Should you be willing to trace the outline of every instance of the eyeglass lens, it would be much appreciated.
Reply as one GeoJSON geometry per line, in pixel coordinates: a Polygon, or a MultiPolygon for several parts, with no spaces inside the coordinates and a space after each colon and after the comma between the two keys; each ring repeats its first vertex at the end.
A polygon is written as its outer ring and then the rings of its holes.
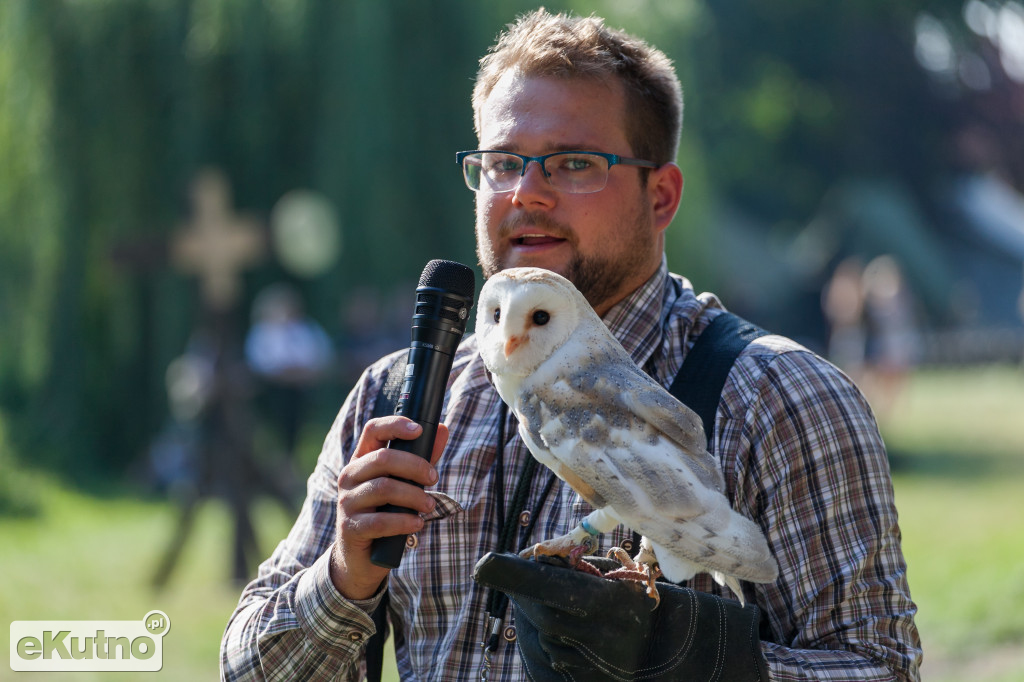
{"type": "MultiPolygon", "coordinates": [[[[587,193],[599,191],[605,187],[607,181],[609,166],[607,159],[599,155],[571,152],[551,155],[544,159],[544,171],[549,183],[559,190],[570,193],[587,193]]],[[[506,192],[516,188],[524,174],[523,159],[511,154],[491,152],[468,155],[464,160],[463,166],[468,186],[475,190],[484,189],[494,192],[506,192]]]]}

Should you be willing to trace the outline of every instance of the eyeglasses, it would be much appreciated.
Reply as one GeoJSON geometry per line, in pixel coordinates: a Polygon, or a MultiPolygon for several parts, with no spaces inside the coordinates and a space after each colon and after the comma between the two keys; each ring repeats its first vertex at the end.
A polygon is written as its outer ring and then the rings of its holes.
{"type": "Polygon", "coordinates": [[[466,185],[473,191],[487,191],[495,193],[509,192],[517,188],[528,167],[530,162],[537,162],[551,185],[560,191],[577,194],[598,192],[606,186],[610,168],[615,165],[624,165],[655,169],[660,167],[652,162],[605,153],[588,151],[561,151],[537,157],[532,157],[503,151],[475,150],[456,153],[456,161],[462,167],[466,185]]]}

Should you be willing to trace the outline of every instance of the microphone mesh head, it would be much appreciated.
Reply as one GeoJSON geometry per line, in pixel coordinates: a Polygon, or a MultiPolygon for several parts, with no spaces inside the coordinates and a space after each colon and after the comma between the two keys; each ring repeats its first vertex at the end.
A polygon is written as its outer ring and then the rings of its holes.
{"type": "Polygon", "coordinates": [[[472,269],[458,262],[439,259],[435,259],[427,263],[421,275],[418,286],[442,289],[472,299],[475,288],[475,276],[472,269]]]}

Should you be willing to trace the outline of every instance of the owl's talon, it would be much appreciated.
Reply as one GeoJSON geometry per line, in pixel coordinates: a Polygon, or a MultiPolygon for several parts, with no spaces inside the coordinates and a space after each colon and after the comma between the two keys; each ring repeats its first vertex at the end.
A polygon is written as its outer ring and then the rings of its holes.
{"type": "Polygon", "coordinates": [[[570,565],[575,567],[580,561],[583,556],[593,554],[597,548],[597,543],[595,539],[588,536],[579,541],[574,538],[572,533],[535,544],[519,553],[520,558],[534,559],[540,556],[558,557],[567,560],[570,565]]]}
{"type": "Polygon", "coordinates": [[[603,577],[610,579],[622,579],[635,581],[646,585],[646,594],[655,601],[652,611],[660,605],[660,597],[656,585],[657,580],[662,574],[661,570],[656,561],[649,561],[654,558],[653,552],[648,556],[642,551],[635,559],[630,557],[626,551],[618,546],[608,550],[607,557],[616,560],[621,564],[622,568],[610,572],[603,577]]]}
{"type": "Polygon", "coordinates": [[[586,560],[580,560],[575,566],[575,570],[592,575],[599,578],[603,578],[604,576],[599,569],[586,560]]]}
{"type": "Polygon", "coordinates": [[[620,547],[613,547],[606,554],[607,558],[617,560],[623,568],[632,571],[640,570],[637,565],[624,549],[620,547]]]}
{"type": "Polygon", "coordinates": [[[648,596],[654,599],[654,605],[652,611],[658,608],[660,604],[660,595],[657,590],[656,583],[657,579],[663,574],[660,569],[656,564],[652,566],[643,565],[645,570],[642,571],[647,577],[646,583],[647,587],[646,592],[648,596]]]}
{"type": "Polygon", "coordinates": [[[590,554],[585,546],[576,546],[570,550],[568,557],[571,566],[576,566],[579,562],[583,555],[590,554]]]}

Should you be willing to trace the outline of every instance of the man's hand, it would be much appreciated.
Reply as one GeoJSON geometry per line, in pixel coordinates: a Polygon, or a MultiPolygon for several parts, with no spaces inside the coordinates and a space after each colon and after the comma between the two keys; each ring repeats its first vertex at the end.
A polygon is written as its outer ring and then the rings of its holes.
{"type": "Polygon", "coordinates": [[[474,580],[508,594],[514,607],[518,650],[532,682],[562,682],[566,680],[609,681],[729,680],[743,682],[769,679],[758,635],[759,610],[751,604],[744,608],[737,602],[659,581],[660,604],[656,609],[641,583],[627,580],[610,580],[572,569],[510,555],[489,553],[476,564],[474,580]]]}
{"type": "Polygon", "coordinates": [[[439,425],[430,462],[413,454],[386,448],[388,442],[396,439],[411,440],[421,435],[421,427],[405,417],[390,416],[369,420],[364,427],[352,458],[339,474],[336,535],[331,562],[331,578],[339,592],[348,599],[365,599],[373,596],[389,571],[370,563],[371,542],[376,538],[417,532],[424,526],[421,517],[413,514],[377,512],[377,508],[388,503],[427,513],[434,509],[434,500],[419,487],[396,479],[400,478],[428,486],[437,482],[438,475],[434,467],[448,440],[448,428],[443,424],[439,425]]]}

